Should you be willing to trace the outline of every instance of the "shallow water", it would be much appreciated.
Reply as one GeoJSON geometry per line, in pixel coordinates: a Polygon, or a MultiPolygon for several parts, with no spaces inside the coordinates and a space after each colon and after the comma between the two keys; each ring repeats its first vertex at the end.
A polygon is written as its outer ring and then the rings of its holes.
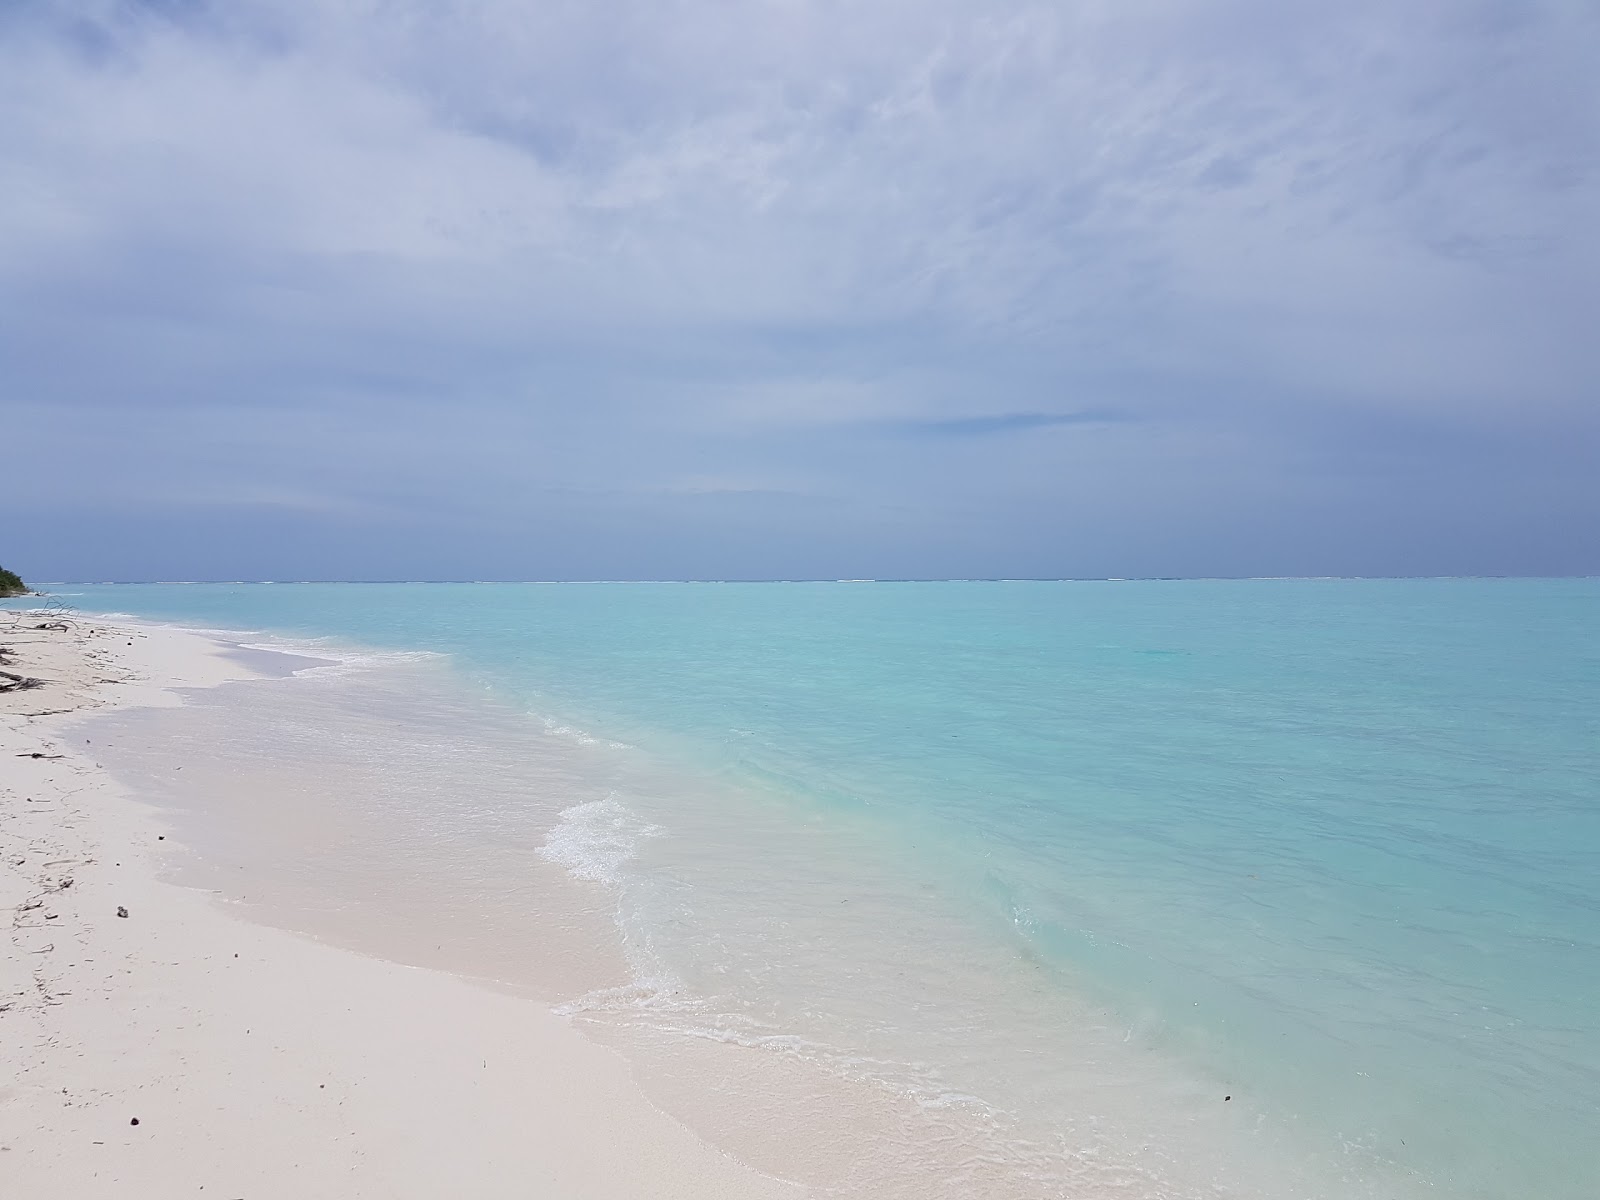
{"type": "MultiPolygon", "coordinates": [[[[81,607],[274,635],[271,644],[437,651],[445,661],[358,660],[341,672],[226,688],[189,709],[121,718],[203,746],[225,740],[274,795],[302,794],[307,811],[282,813],[283,841],[252,835],[262,888],[296,861],[316,903],[286,885],[276,904],[341,913],[345,938],[413,959],[426,929],[445,965],[537,986],[604,1037],[626,1046],[676,1109],[707,1125],[734,1121],[675,1067],[694,1055],[746,1103],[765,1091],[803,1105],[820,1071],[896,1099],[870,1127],[879,1147],[828,1177],[841,1194],[889,1194],[927,1164],[942,1181],[903,1194],[1589,1197],[1600,1174],[1600,900],[1600,652],[1595,581],[1263,581],[1243,582],[698,585],[198,585],[65,589],[81,607]],[[303,763],[343,754],[343,768],[312,780],[282,760],[288,720],[303,763]],[[370,901],[376,878],[411,881],[405,900],[370,901]],[[743,1078],[747,1061],[771,1062],[793,1085],[743,1078]],[[770,1050],[727,1060],[717,1043],[770,1050]]],[[[240,821],[168,786],[170,802],[213,826],[214,862],[240,821]]]]}

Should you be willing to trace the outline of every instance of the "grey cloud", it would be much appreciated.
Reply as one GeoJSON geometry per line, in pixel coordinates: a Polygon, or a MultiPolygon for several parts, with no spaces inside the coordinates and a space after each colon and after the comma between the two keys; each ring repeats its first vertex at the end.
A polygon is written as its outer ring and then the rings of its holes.
{"type": "Polygon", "coordinates": [[[1074,412],[1018,412],[987,415],[919,419],[883,422],[878,427],[888,432],[947,437],[968,437],[1046,429],[1067,426],[1088,426],[1127,421],[1132,419],[1129,415],[1111,410],[1086,410],[1074,412]]]}
{"type": "MultiPolygon", "coordinates": [[[[1213,517],[1183,551],[1266,574],[1325,545],[1359,559],[1344,491],[1316,489],[1343,466],[1473,562],[1495,558],[1439,524],[1479,468],[1505,493],[1545,496],[1549,526],[1572,529],[1597,506],[1570,448],[1595,444],[1600,211],[1600,9],[1550,0],[1287,5],[1271,0],[1062,4],[912,0],[713,6],[702,0],[546,6],[517,0],[399,0],[390,4],[82,1],[0,7],[0,395],[38,451],[21,469],[40,488],[93,461],[96,493],[212,496],[222,476],[244,496],[336,496],[367,525],[397,529],[429,510],[455,525],[413,551],[471,557],[472,531],[522,519],[572,568],[624,572],[629,555],[708,574],[740,491],[715,488],[719,524],[696,523],[711,504],[659,506],[686,479],[837,498],[838,509],[785,508],[760,561],[856,555],[833,574],[938,574],[1078,574],[1063,558],[1104,556],[1106,574],[1164,573],[1174,525],[1213,517]],[[1250,498],[1305,517],[1302,535],[1229,532],[1250,498]],[[1081,518],[1098,531],[1058,545],[1020,531],[1081,518]],[[1093,438],[1002,436],[1093,423],[1093,438]],[[885,432],[918,444],[885,462],[885,432]],[[1095,396],[1095,409],[1062,412],[1068,396],[1095,396]]],[[[1379,532],[1372,558],[1401,560],[1379,532]]]]}

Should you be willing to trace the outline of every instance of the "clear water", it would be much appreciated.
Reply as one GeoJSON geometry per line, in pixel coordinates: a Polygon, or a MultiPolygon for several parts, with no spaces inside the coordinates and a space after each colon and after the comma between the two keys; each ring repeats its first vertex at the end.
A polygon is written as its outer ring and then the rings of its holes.
{"type": "Polygon", "coordinates": [[[60,588],[76,606],[189,624],[443,653],[461,678],[529,719],[528,739],[568,730],[605,786],[577,790],[536,853],[612,890],[638,985],[579,998],[572,1011],[660,1037],[689,1034],[764,1046],[878,1079],[985,1126],[981,1173],[1005,1194],[1403,1196],[1590,1198],[1600,1185],[1600,581],[1438,581],[536,585],[137,585],[60,588]]]}

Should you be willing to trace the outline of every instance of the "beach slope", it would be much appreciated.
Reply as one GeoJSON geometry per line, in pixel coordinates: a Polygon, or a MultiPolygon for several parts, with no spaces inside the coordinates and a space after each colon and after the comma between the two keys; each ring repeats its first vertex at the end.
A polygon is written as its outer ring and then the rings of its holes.
{"type": "Polygon", "coordinates": [[[118,705],[182,703],[178,688],[212,686],[250,673],[223,645],[195,633],[68,619],[55,629],[36,628],[50,617],[0,616],[5,671],[42,683],[0,693],[0,907],[10,926],[0,950],[0,1173],[4,1194],[39,1198],[302,1197],[683,1197],[796,1198],[804,1193],[728,1158],[650,1104],[617,1054],[586,1039],[545,1006],[451,976],[373,959],[239,919],[212,896],[165,881],[163,865],[177,849],[155,812],[109,779],[75,721],[90,711],[118,705]]]}

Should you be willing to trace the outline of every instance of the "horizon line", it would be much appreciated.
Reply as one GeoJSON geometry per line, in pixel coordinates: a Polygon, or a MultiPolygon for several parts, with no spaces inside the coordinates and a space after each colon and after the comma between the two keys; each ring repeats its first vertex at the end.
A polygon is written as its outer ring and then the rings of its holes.
{"type": "Polygon", "coordinates": [[[41,581],[36,587],[103,586],[305,586],[309,585],[390,586],[506,586],[707,584],[802,584],[825,583],[850,584],[960,583],[1175,582],[1296,582],[1559,580],[1600,580],[1600,573],[1571,574],[1282,575],[1118,576],[933,576],[857,578],[825,577],[708,578],[665,578],[501,579],[234,579],[159,580],[145,579],[41,581]]]}

